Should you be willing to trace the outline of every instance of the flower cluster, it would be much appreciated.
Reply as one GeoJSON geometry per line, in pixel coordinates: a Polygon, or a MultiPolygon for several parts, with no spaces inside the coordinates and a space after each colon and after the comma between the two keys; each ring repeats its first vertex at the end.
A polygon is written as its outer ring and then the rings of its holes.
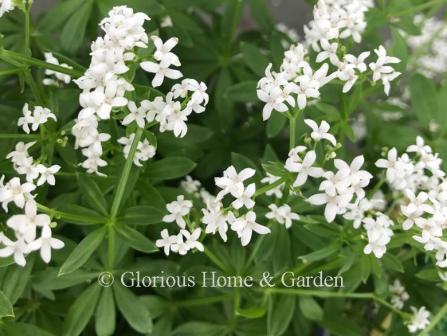
{"type": "Polygon", "coordinates": [[[81,147],[83,155],[87,158],[81,165],[90,173],[98,173],[98,168],[108,165],[101,157],[103,150],[101,143],[110,139],[110,135],[98,132],[99,121],[109,119],[113,107],[122,107],[127,105],[128,100],[125,96],[126,92],[135,90],[134,88],[122,75],[128,72],[129,68],[125,63],[134,59],[136,55],[132,50],[137,47],[142,48],[147,48],[148,38],[143,27],[144,22],[150,18],[143,13],[134,13],[132,9],[124,6],[115,7],[109,12],[109,16],[101,21],[100,26],[105,33],[104,37],[99,37],[91,44],[91,53],[92,57],[90,65],[84,75],[75,81],[82,91],[79,100],[82,109],[79,113],[71,132],[76,137],[75,148],[81,147]]]}
{"type": "Polygon", "coordinates": [[[27,102],[23,107],[22,112],[23,116],[18,119],[17,125],[22,128],[25,132],[29,134],[31,130],[33,131],[37,131],[40,125],[46,123],[50,119],[57,120],[55,115],[51,111],[50,109],[43,107],[39,106],[35,106],[33,110],[30,110],[27,102]]]}
{"type": "Polygon", "coordinates": [[[445,22],[436,17],[427,18],[421,15],[415,17],[415,23],[421,27],[421,31],[420,35],[408,35],[402,32],[406,39],[407,44],[416,55],[420,55],[415,61],[413,65],[418,71],[430,78],[433,78],[447,71],[447,59],[446,55],[447,45],[447,26],[445,22]],[[419,52],[424,49],[424,53],[419,52]]]}
{"type": "MultiPolygon", "coordinates": [[[[0,180],[0,202],[4,210],[8,212],[10,203],[23,210],[22,214],[12,215],[6,222],[6,226],[14,232],[15,238],[14,242],[3,233],[0,233],[0,242],[3,246],[0,250],[0,257],[6,257],[13,256],[15,263],[24,267],[26,263],[26,256],[33,251],[40,250],[40,254],[44,262],[49,263],[51,259],[51,250],[64,248],[64,243],[60,240],[52,237],[51,227],[55,225],[47,214],[38,214],[34,191],[40,186],[47,184],[51,186],[55,185],[55,175],[60,169],[59,164],[48,167],[41,163],[35,161],[27,152],[36,142],[25,143],[18,142],[13,151],[8,154],[6,158],[10,159],[17,173],[25,176],[26,182],[22,183],[19,177],[14,177],[5,183],[3,175],[0,180]],[[38,229],[40,229],[40,237],[38,237],[38,229]]],[[[51,118],[56,119],[49,109],[37,106],[32,113],[28,109],[28,104],[24,105],[24,116],[19,119],[19,126],[23,126],[25,132],[29,132],[28,123],[33,125],[31,129],[35,130],[51,118]]]]}
{"type": "Polygon", "coordinates": [[[405,302],[409,300],[409,295],[406,291],[405,288],[398,279],[396,279],[393,284],[389,287],[389,289],[391,296],[391,302],[394,307],[398,309],[403,309],[405,304],[405,302]]]}
{"type": "MultiPolygon", "coordinates": [[[[200,113],[204,111],[208,100],[206,84],[190,79],[184,79],[181,84],[175,84],[165,98],[161,96],[156,97],[152,100],[144,100],[138,104],[126,98],[126,93],[134,90],[134,86],[126,79],[130,68],[128,63],[139,61],[135,53],[136,48],[147,48],[149,38],[143,27],[145,21],[150,20],[144,13],[134,13],[132,9],[125,6],[113,7],[108,16],[99,25],[105,33],[103,37],[99,37],[92,45],[92,59],[89,69],[76,82],[83,91],[80,97],[81,110],[72,131],[76,139],[75,146],[83,148],[82,153],[87,158],[81,165],[90,173],[99,173],[99,169],[106,166],[107,162],[101,158],[103,151],[102,142],[108,141],[111,137],[106,133],[101,133],[98,129],[100,121],[110,119],[114,108],[127,111],[127,115],[122,119],[121,123],[126,126],[134,123],[140,128],[150,127],[157,123],[160,123],[160,131],[173,131],[176,137],[183,137],[187,131],[186,121],[192,112],[200,113]],[[183,98],[180,102],[177,98],[183,98]]],[[[182,76],[181,71],[170,69],[170,65],[180,66],[180,62],[177,56],[171,51],[178,42],[178,38],[171,38],[165,44],[158,36],[150,37],[155,46],[154,58],[158,63],[150,61],[143,61],[139,63],[143,70],[156,73],[152,83],[155,88],[163,83],[164,78],[177,79],[182,76]]],[[[153,156],[153,145],[146,142],[139,145],[139,154],[135,163],[146,160],[153,156]]],[[[119,142],[125,145],[124,155],[127,156],[126,149],[128,144],[124,138],[119,142]]]]}
{"type": "MultiPolygon", "coordinates": [[[[144,141],[139,141],[137,145],[136,151],[134,156],[133,161],[136,166],[141,167],[142,165],[141,161],[147,161],[153,157],[154,157],[156,152],[156,148],[152,145],[151,145],[147,139],[142,140],[144,141]]],[[[134,132],[128,137],[121,137],[117,142],[124,146],[123,152],[126,159],[127,159],[133,142],[135,137],[134,132]]]]}
{"type": "Polygon", "coordinates": [[[308,25],[304,27],[305,36],[307,45],[311,45],[315,50],[319,50],[318,42],[322,40],[341,39],[346,39],[352,37],[355,42],[359,43],[361,40],[361,36],[367,25],[365,18],[365,13],[374,5],[372,0],[345,0],[337,1],[319,0],[313,10],[313,19],[308,25]]]}
{"type": "Polygon", "coordinates": [[[15,5],[14,0],[1,0],[0,3],[0,17],[1,17],[6,13],[14,9],[15,7],[15,5]]]}
{"type": "Polygon", "coordinates": [[[386,180],[390,187],[399,192],[401,196],[397,199],[402,214],[405,219],[402,224],[402,229],[406,231],[416,228],[418,233],[412,236],[417,241],[423,245],[426,251],[434,251],[438,267],[447,267],[447,242],[443,240],[443,232],[447,218],[447,183],[445,179],[445,173],[441,167],[442,161],[437,153],[433,153],[431,147],[425,144],[423,138],[417,137],[415,144],[408,147],[406,152],[399,157],[395,148],[389,149],[386,159],[380,159],[375,163],[379,167],[385,169],[386,180]]]}
{"type": "MultiPolygon", "coordinates": [[[[45,75],[49,77],[44,78],[42,82],[43,82],[44,85],[53,85],[58,86],[61,84],[68,84],[72,81],[70,75],[58,72],[53,70],[47,69],[45,71],[45,75]]],[[[59,63],[58,59],[50,52],[45,52],[44,55],[46,62],[52,64],[61,66],[70,69],[72,69],[72,67],[64,63],[59,63]]]]}
{"type": "Polygon", "coordinates": [[[320,0],[314,8],[314,18],[305,29],[306,41],[302,44],[292,45],[285,53],[279,72],[274,72],[270,63],[266,69],[265,76],[259,80],[257,87],[258,98],[265,103],[263,111],[263,119],[268,120],[273,110],[283,113],[297,107],[302,111],[311,101],[320,98],[320,89],[329,82],[337,78],[344,82],[343,93],[349,92],[362,74],[367,72],[368,68],[372,71],[373,82],[382,81],[385,93],[389,94],[391,81],[398,77],[400,73],[395,71],[391,65],[400,62],[398,58],[388,56],[384,47],[380,46],[374,50],[378,60],[367,65],[365,61],[371,55],[369,51],[362,52],[359,56],[348,54],[341,48],[340,39],[352,37],[355,42],[360,42],[362,33],[366,26],[364,15],[365,11],[373,5],[371,0],[357,1],[347,0],[335,2],[320,0]],[[318,53],[315,59],[318,64],[328,60],[330,63],[324,63],[316,70],[311,67],[309,46],[318,53]],[[335,69],[329,74],[330,65],[335,69]]]}
{"type": "Polygon", "coordinates": [[[175,201],[168,203],[166,207],[169,213],[169,214],[163,217],[163,221],[167,223],[175,222],[180,227],[180,232],[176,235],[169,235],[168,230],[164,229],[161,233],[161,239],[157,240],[156,243],[157,247],[163,248],[166,255],[169,255],[170,251],[184,255],[191,249],[196,249],[203,252],[204,250],[204,246],[199,240],[201,233],[201,229],[197,228],[190,231],[186,230],[186,227],[189,222],[188,216],[193,206],[192,202],[188,200],[185,200],[184,195],[179,195],[175,201]]]}

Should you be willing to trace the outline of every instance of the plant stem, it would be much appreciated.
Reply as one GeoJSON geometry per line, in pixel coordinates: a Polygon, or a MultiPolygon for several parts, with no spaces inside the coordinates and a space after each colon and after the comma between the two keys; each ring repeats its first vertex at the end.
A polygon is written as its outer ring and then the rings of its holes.
{"type": "Polygon", "coordinates": [[[114,221],[110,221],[109,223],[108,221],[108,247],[107,262],[107,266],[109,270],[113,270],[114,265],[115,261],[115,257],[116,253],[115,254],[116,248],[116,235],[114,230],[114,226],[115,222],[114,221]]]}
{"type": "Polygon", "coordinates": [[[1,50],[0,54],[4,58],[8,58],[12,61],[18,61],[26,64],[33,65],[38,67],[55,71],[61,73],[67,74],[75,78],[79,78],[82,74],[81,72],[76,70],[49,63],[38,59],[17,53],[12,51],[6,50],[1,50]]]}
{"type": "Polygon", "coordinates": [[[260,196],[268,191],[277,187],[283,183],[285,182],[284,178],[281,178],[276,181],[270,184],[264,186],[260,188],[255,192],[254,197],[260,196]]]}
{"type": "Polygon", "coordinates": [[[6,133],[0,133],[0,140],[19,139],[33,140],[37,140],[40,139],[40,135],[38,134],[24,134],[6,133]]]}
{"type": "Polygon", "coordinates": [[[228,273],[228,269],[227,268],[217,256],[206,247],[205,246],[204,252],[207,257],[217,266],[223,271],[226,273],[228,273]]]}
{"type": "Polygon", "coordinates": [[[25,28],[24,47],[24,51],[25,55],[27,55],[31,56],[30,43],[30,23],[29,6],[25,5],[25,7],[23,11],[25,19],[25,28]]]}
{"type": "Polygon", "coordinates": [[[427,336],[432,329],[444,318],[447,313],[447,302],[440,310],[432,319],[430,323],[422,332],[417,335],[419,336],[427,336]]]}
{"type": "Polygon", "coordinates": [[[224,301],[232,297],[228,295],[217,295],[219,296],[214,296],[199,298],[187,300],[180,301],[178,302],[174,302],[175,307],[186,307],[197,306],[206,305],[219,302],[224,301]]]}
{"type": "Polygon", "coordinates": [[[396,308],[386,301],[377,296],[373,293],[353,293],[335,292],[315,290],[311,290],[282,288],[264,288],[264,290],[270,293],[275,293],[279,294],[292,295],[311,296],[323,298],[338,298],[361,299],[368,299],[373,300],[389,309],[404,318],[409,318],[410,314],[401,311],[396,308]]]}
{"type": "Polygon", "coordinates": [[[127,158],[121,175],[118,183],[112,205],[110,214],[110,218],[114,220],[118,214],[121,204],[125,189],[130,173],[132,167],[133,161],[137,148],[139,142],[142,136],[143,132],[143,128],[138,128],[135,134],[134,140],[133,141],[127,158]]]}

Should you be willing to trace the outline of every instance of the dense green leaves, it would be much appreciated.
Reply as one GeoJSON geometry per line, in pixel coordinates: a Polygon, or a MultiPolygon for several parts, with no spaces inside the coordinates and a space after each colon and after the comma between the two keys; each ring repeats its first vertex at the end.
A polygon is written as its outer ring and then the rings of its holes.
{"type": "Polygon", "coordinates": [[[117,220],[125,225],[148,225],[153,224],[160,223],[165,213],[165,209],[155,206],[137,206],[126,209],[122,217],[117,220]]]}
{"type": "Polygon", "coordinates": [[[101,290],[99,301],[96,309],[95,316],[95,329],[96,333],[100,336],[105,335],[110,335],[114,333],[116,321],[115,320],[116,316],[116,312],[113,294],[113,291],[111,287],[106,287],[101,290]]]}
{"type": "Polygon", "coordinates": [[[107,203],[104,197],[102,192],[94,180],[90,177],[84,174],[79,174],[77,176],[79,184],[82,194],[87,200],[89,204],[93,208],[99,211],[103,214],[107,214],[107,203]]]}

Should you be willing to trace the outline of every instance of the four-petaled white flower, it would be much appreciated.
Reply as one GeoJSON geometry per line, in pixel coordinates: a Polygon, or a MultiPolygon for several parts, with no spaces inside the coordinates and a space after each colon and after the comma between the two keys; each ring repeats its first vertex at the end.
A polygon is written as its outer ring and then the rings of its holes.
{"type": "Polygon", "coordinates": [[[42,259],[45,263],[49,263],[51,259],[51,249],[61,249],[64,247],[64,243],[60,240],[52,237],[52,233],[49,225],[47,225],[42,228],[42,232],[41,237],[34,241],[29,244],[29,249],[32,251],[40,250],[40,254],[42,259]]]}
{"type": "Polygon", "coordinates": [[[325,120],[321,121],[320,126],[313,120],[311,119],[305,119],[304,121],[312,130],[311,134],[311,138],[316,141],[321,141],[319,140],[324,139],[328,140],[334,147],[336,144],[336,140],[334,136],[328,132],[330,128],[330,126],[325,120]]]}
{"type": "Polygon", "coordinates": [[[408,329],[411,333],[415,333],[420,330],[424,330],[430,323],[429,316],[430,318],[430,312],[426,310],[424,306],[418,309],[415,307],[410,307],[413,313],[413,315],[408,325],[408,329]]]}
{"type": "Polygon", "coordinates": [[[248,245],[251,239],[253,231],[257,233],[262,235],[270,233],[272,231],[267,227],[256,223],[256,215],[253,211],[249,211],[244,215],[235,219],[231,224],[231,229],[237,232],[238,236],[241,240],[242,247],[248,245]]]}
{"type": "Polygon", "coordinates": [[[182,217],[188,215],[193,205],[191,201],[184,199],[184,195],[178,195],[176,201],[166,204],[166,208],[170,214],[163,216],[163,222],[170,223],[175,221],[180,228],[185,229],[186,225],[185,219],[182,217]]]}

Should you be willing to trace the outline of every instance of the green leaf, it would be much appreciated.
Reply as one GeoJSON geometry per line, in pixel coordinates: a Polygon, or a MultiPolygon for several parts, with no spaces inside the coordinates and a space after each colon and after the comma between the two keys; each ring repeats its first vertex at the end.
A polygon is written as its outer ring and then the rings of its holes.
{"type": "Polygon", "coordinates": [[[189,322],[179,326],[173,333],[173,336],[220,336],[227,335],[227,327],[204,322],[189,322]]]}
{"type": "Polygon", "coordinates": [[[79,7],[76,10],[70,18],[66,23],[61,33],[60,38],[62,48],[68,52],[72,53],[78,50],[82,44],[86,30],[87,25],[89,21],[93,5],[93,0],[87,0],[79,7]]]}
{"type": "Polygon", "coordinates": [[[249,5],[253,16],[258,25],[264,32],[269,33],[274,29],[273,19],[270,10],[267,5],[266,0],[248,0],[249,5]]]}
{"type": "Polygon", "coordinates": [[[323,310],[315,299],[311,297],[307,296],[303,296],[299,298],[299,306],[303,315],[308,319],[314,321],[321,321],[323,318],[324,313],[323,310]]]}
{"type": "Polygon", "coordinates": [[[141,252],[150,253],[158,251],[158,249],[153,242],[146,237],[144,235],[128,226],[119,225],[119,226],[115,227],[119,237],[126,243],[131,247],[141,252]]]}
{"type": "Polygon", "coordinates": [[[24,336],[55,336],[55,335],[44,330],[32,324],[14,321],[8,321],[0,324],[0,336],[13,336],[17,335],[24,336]]]}
{"type": "Polygon", "coordinates": [[[113,286],[113,288],[117,305],[120,311],[126,320],[133,329],[139,332],[144,334],[151,333],[153,325],[152,324],[152,319],[150,313],[141,300],[130,290],[124,287],[120,283],[113,286]]]}
{"type": "Polygon", "coordinates": [[[402,273],[404,273],[404,267],[401,262],[397,257],[390,253],[386,253],[382,259],[383,264],[385,267],[385,268],[396,271],[402,273]]]}
{"type": "Polygon", "coordinates": [[[32,259],[27,262],[25,267],[10,266],[6,271],[6,274],[3,275],[2,284],[2,290],[4,295],[8,298],[10,302],[14,305],[17,301],[23,294],[27,286],[31,280],[31,273],[34,263],[32,259]]]}
{"type": "Polygon", "coordinates": [[[68,203],[57,205],[56,209],[57,211],[56,218],[59,216],[64,222],[71,223],[81,225],[89,225],[102,224],[106,222],[106,218],[95,211],[88,208],[84,207],[74,204],[68,203]]]}
{"type": "Polygon", "coordinates": [[[93,314],[96,307],[101,290],[101,288],[95,281],[92,285],[85,290],[74,302],[69,309],[64,319],[63,336],[75,336],[80,335],[85,328],[90,319],[93,314]]]}
{"type": "Polygon", "coordinates": [[[243,0],[227,0],[226,3],[227,4],[221,23],[221,31],[222,35],[228,40],[230,40],[237,27],[242,14],[242,4],[243,0]]]}
{"type": "Polygon", "coordinates": [[[42,290],[56,290],[68,288],[77,285],[84,283],[90,282],[90,280],[98,276],[98,272],[90,272],[76,271],[66,275],[58,276],[58,272],[57,268],[47,268],[46,270],[41,272],[36,276],[33,277],[33,286],[37,287],[42,290]]]}
{"type": "Polygon", "coordinates": [[[105,335],[112,335],[115,330],[115,316],[116,314],[112,288],[106,287],[102,289],[101,294],[96,311],[95,316],[95,329],[96,333],[100,336],[105,335]]]}
{"type": "Polygon", "coordinates": [[[244,82],[238,83],[229,87],[225,91],[224,96],[228,99],[234,102],[253,102],[257,101],[257,96],[256,91],[257,81],[246,81],[244,82]]]}
{"type": "Polygon", "coordinates": [[[60,3],[49,11],[48,11],[44,17],[39,23],[39,28],[43,30],[52,31],[61,27],[77,9],[81,7],[85,0],[67,0],[69,1],[64,1],[60,3]]]}
{"type": "Polygon", "coordinates": [[[279,296],[274,296],[270,297],[267,321],[267,336],[279,336],[283,334],[287,329],[290,323],[295,310],[295,297],[290,295],[283,295],[279,296]]]}
{"type": "Polygon", "coordinates": [[[335,254],[339,251],[340,247],[340,243],[339,242],[335,242],[319,250],[313,252],[309,254],[301,256],[300,259],[305,263],[312,263],[316,261],[318,261],[335,254]]]}
{"type": "Polygon", "coordinates": [[[9,300],[1,290],[0,292],[0,319],[4,318],[5,317],[15,317],[14,314],[13,308],[11,303],[9,300]]]}
{"type": "Polygon", "coordinates": [[[240,316],[251,319],[255,319],[263,317],[266,313],[266,308],[264,307],[251,307],[249,308],[239,308],[236,312],[237,315],[240,316]]]}
{"type": "Polygon", "coordinates": [[[264,76],[265,69],[269,63],[268,57],[264,55],[260,52],[259,47],[252,44],[246,43],[242,43],[241,48],[242,53],[244,62],[256,75],[260,76],[264,76]]]}
{"type": "Polygon", "coordinates": [[[391,29],[392,37],[392,43],[390,53],[390,55],[397,57],[402,61],[394,66],[396,70],[400,71],[404,71],[406,67],[408,57],[408,53],[406,41],[405,40],[398,29],[393,28],[391,29]]]}
{"type": "Polygon", "coordinates": [[[161,222],[164,215],[165,214],[164,207],[160,207],[141,205],[143,206],[136,206],[126,209],[123,216],[117,219],[119,222],[126,225],[145,225],[156,224],[161,222]]]}
{"type": "Polygon", "coordinates": [[[75,248],[61,267],[58,275],[62,275],[70,273],[76,270],[87,262],[90,257],[94,252],[98,248],[102,242],[105,236],[107,228],[103,227],[88,234],[75,248]]]}
{"type": "Polygon", "coordinates": [[[79,184],[80,189],[82,193],[83,197],[85,197],[89,203],[92,207],[100,212],[105,215],[107,215],[107,203],[104,197],[102,192],[94,180],[90,177],[85,174],[78,174],[77,176],[79,184]]]}
{"type": "Polygon", "coordinates": [[[177,178],[182,177],[190,172],[195,168],[196,164],[188,158],[184,157],[169,157],[153,162],[148,163],[146,167],[146,173],[151,179],[159,181],[164,180],[168,180],[177,178]]]}
{"type": "Polygon", "coordinates": [[[278,135],[283,129],[287,122],[287,118],[281,113],[272,113],[271,117],[268,119],[267,124],[267,137],[272,138],[278,135]]]}
{"type": "Polygon", "coordinates": [[[431,121],[438,121],[439,109],[436,88],[434,82],[420,74],[416,74],[411,78],[410,85],[411,102],[416,115],[421,122],[424,126],[428,126],[431,121]]]}

